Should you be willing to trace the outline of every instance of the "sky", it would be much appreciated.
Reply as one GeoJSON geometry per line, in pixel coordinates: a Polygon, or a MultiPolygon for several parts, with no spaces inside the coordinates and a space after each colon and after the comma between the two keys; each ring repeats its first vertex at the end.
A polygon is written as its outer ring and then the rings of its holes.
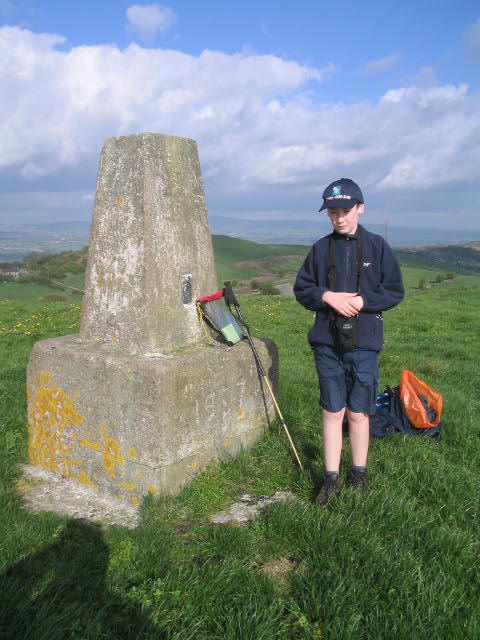
{"type": "Polygon", "coordinates": [[[262,219],[315,220],[326,184],[340,177],[351,177],[362,187],[369,221],[396,225],[480,231],[480,5],[477,0],[424,0],[344,2],[263,0],[139,3],[114,0],[71,2],[51,0],[0,0],[0,224],[64,222],[91,219],[100,151],[107,137],[152,132],[189,137],[197,141],[209,213],[216,216],[262,219]]]}

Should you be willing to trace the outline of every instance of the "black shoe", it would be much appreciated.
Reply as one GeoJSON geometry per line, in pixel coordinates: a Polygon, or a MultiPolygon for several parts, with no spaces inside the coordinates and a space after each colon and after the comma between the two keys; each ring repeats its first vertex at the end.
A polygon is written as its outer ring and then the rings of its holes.
{"type": "Polygon", "coordinates": [[[315,503],[321,506],[326,506],[336,495],[340,490],[343,484],[343,479],[339,476],[334,476],[332,477],[326,476],[322,487],[315,500],[315,503]]]}
{"type": "Polygon", "coordinates": [[[348,484],[354,487],[361,489],[365,493],[367,493],[369,488],[368,483],[368,474],[367,470],[363,471],[359,471],[351,469],[348,475],[348,484]]]}

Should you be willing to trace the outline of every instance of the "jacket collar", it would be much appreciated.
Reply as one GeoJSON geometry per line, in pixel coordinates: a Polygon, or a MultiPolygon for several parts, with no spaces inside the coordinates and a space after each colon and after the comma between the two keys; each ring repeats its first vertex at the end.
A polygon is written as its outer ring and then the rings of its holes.
{"type": "MultiPolygon", "coordinates": [[[[361,228],[363,232],[364,230],[359,223],[356,230],[354,234],[348,234],[349,239],[350,238],[358,239],[359,235],[359,231],[361,228]]],[[[338,232],[334,230],[331,235],[336,239],[345,239],[348,235],[338,233],[338,232]]]]}

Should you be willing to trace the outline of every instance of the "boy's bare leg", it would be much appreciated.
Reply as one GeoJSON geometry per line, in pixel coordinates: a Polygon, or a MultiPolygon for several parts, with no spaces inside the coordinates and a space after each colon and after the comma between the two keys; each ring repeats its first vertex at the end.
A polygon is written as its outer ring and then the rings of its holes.
{"type": "Polygon", "coordinates": [[[340,411],[334,413],[323,409],[322,413],[323,417],[323,442],[325,466],[326,471],[339,471],[340,459],[342,448],[342,425],[345,412],[345,408],[340,411]]]}
{"type": "Polygon", "coordinates": [[[354,466],[362,467],[366,466],[368,453],[369,441],[369,418],[368,414],[362,413],[357,413],[353,412],[349,409],[347,409],[347,415],[349,426],[349,436],[352,454],[352,462],[354,466]]]}

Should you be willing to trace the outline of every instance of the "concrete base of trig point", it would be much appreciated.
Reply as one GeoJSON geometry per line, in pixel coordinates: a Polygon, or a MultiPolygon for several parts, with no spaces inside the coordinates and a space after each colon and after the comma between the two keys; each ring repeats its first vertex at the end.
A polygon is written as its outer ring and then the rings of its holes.
{"type": "MultiPolygon", "coordinates": [[[[40,341],[34,345],[27,372],[27,381],[30,461],[44,469],[74,480],[100,494],[107,494],[137,506],[146,494],[172,494],[177,492],[211,461],[225,459],[251,445],[260,437],[274,412],[267,389],[263,395],[252,352],[246,341],[229,348],[206,345],[189,346],[165,355],[134,355],[83,344],[78,335],[40,341]]],[[[256,339],[255,344],[275,389],[278,377],[278,355],[274,341],[256,339]]]]}

